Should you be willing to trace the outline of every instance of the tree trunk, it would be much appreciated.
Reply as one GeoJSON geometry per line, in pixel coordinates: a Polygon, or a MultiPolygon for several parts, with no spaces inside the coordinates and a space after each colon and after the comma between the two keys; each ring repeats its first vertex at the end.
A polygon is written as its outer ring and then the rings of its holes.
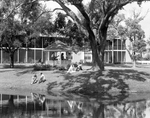
{"type": "Polygon", "coordinates": [[[132,55],[133,66],[131,67],[136,68],[136,56],[134,51],[132,55]]]}
{"type": "Polygon", "coordinates": [[[137,60],[133,59],[133,68],[136,68],[136,61],[137,60]]]}
{"type": "Polygon", "coordinates": [[[99,59],[101,64],[100,65],[101,70],[102,70],[106,69],[104,67],[104,58],[105,50],[106,42],[107,28],[109,27],[104,27],[103,29],[102,26],[99,30],[99,36],[97,37],[99,37],[98,41],[99,39],[99,43],[98,47],[99,45],[98,49],[99,55],[99,59]]]}
{"type": "Polygon", "coordinates": [[[93,118],[104,118],[105,114],[104,113],[105,105],[104,104],[100,104],[100,105],[97,110],[96,108],[94,111],[93,118]]]}
{"type": "Polygon", "coordinates": [[[103,53],[101,56],[97,46],[97,40],[96,42],[94,33],[92,34],[93,33],[89,33],[89,37],[92,51],[93,65],[94,69],[95,68],[98,66],[101,71],[105,70],[104,69],[104,63],[102,59],[103,55],[103,53]]]}
{"type": "Polygon", "coordinates": [[[10,55],[10,68],[14,68],[14,52],[11,52],[10,55]]]}

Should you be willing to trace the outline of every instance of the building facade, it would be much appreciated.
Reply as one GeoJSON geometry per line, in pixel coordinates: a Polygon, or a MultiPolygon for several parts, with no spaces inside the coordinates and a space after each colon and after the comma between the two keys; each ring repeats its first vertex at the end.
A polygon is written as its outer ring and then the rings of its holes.
{"type": "MultiPolygon", "coordinates": [[[[106,48],[105,49],[104,62],[107,63],[115,63],[113,64],[122,63],[128,63],[132,62],[131,58],[127,50],[126,49],[126,48],[129,44],[131,42],[127,41],[129,40],[123,41],[120,39],[114,39],[112,40],[107,40],[106,48]]],[[[90,50],[89,52],[85,52],[84,55],[84,61],[87,62],[92,62],[92,53],[90,50]]]]}
{"type": "MultiPolygon", "coordinates": [[[[107,44],[106,46],[104,59],[105,63],[115,63],[113,64],[120,63],[128,63],[132,62],[132,61],[127,50],[126,51],[126,46],[130,43],[127,41],[123,41],[119,39],[115,39],[113,40],[107,40],[107,44]]],[[[47,40],[52,40],[50,39],[41,38],[40,42],[41,46],[28,48],[21,48],[15,53],[14,58],[14,62],[17,63],[35,63],[39,61],[40,59],[42,62],[46,62],[49,57],[50,59],[48,52],[44,51],[44,48],[48,45],[45,45],[45,42],[47,42],[47,40]]],[[[72,52],[72,62],[81,62],[79,61],[86,62],[92,62],[92,51],[80,51],[77,53],[72,52]]],[[[5,50],[0,49],[0,63],[10,63],[9,54],[4,51],[5,50]]]]}
{"type": "Polygon", "coordinates": [[[131,59],[127,50],[126,49],[127,45],[129,44],[128,40],[124,41],[123,41],[120,39],[114,39],[112,40],[107,40],[107,45],[105,51],[105,55],[104,59],[106,63],[116,63],[114,64],[119,63],[126,63],[131,62],[131,59]]]}

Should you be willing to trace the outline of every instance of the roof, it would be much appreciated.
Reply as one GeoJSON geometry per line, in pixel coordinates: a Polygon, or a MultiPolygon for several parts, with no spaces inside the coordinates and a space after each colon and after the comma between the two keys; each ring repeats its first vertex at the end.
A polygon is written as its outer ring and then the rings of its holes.
{"type": "Polygon", "coordinates": [[[56,41],[50,45],[45,48],[44,50],[47,51],[55,51],[53,52],[57,51],[56,52],[66,51],[70,51],[73,49],[66,44],[58,40],[59,41],[56,41]]]}

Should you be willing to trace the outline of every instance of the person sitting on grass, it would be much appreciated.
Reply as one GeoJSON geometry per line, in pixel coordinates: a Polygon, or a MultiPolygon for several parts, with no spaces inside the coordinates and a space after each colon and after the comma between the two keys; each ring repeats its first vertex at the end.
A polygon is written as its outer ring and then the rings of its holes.
{"type": "Polygon", "coordinates": [[[74,65],[75,64],[71,64],[67,72],[67,73],[71,73],[76,71],[74,65]]]}
{"type": "Polygon", "coordinates": [[[79,64],[75,63],[73,65],[72,63],[67,72],[67,73],[71,73],[77,71],[82,70],[82,64],[80,62],[79,64]]]}
{"type": "Polygon", "coordinates": [[[39,83],[47,81],[46,80],[46,79],[43,73],[40,74],[39,83]]]}
{"type": "Polygon", "coordinates": [[[38,82],[37,75],[36,74],[32,77],[31,84],[34,84],[38,82]]]}
{"type": "Polygon", "coordinates": [[[82,70],[82,63],[80,61],[79,64],[78,64],[76,69],[77,71],[82,70]]]}

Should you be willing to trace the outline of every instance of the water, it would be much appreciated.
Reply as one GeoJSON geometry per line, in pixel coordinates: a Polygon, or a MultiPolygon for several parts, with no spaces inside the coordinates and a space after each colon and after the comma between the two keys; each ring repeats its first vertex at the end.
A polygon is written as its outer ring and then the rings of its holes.
{"type": "Polygon", "coordinates": [[[108,95],[108,94],[89,96],[91,97],[70,94],[64,93],[56,93],[48,92],[50,93],[38,92],[30,92],[6,91],[2,91],[1,89],[0,100],[0,118],[150,118],[150,94],[148,93],[128,94],[118,94],[108,95]]]}

